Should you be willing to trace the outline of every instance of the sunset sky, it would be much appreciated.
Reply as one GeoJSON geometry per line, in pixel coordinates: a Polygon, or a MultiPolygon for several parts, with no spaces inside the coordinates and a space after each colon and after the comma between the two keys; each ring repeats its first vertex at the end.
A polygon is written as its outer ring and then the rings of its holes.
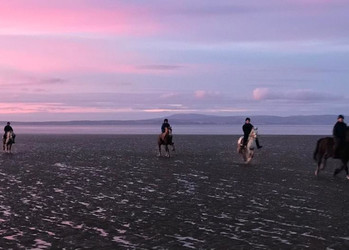
{"type": "Polygon", "coordinates": [[[125,1],[109,0],[0,0],[0,120],[21,121],[99,120],[155,118],[182,113],[194,113],[218,115],[270,115],[349,114],[349,0],[343,0],[185,0],[129,0],[125,1]]]}

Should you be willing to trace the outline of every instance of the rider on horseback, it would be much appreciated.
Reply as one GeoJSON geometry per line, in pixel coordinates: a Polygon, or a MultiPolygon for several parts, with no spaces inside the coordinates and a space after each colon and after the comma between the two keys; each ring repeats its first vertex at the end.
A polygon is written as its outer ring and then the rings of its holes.
{"type": "MultiPolygon", "coordinates": [[[[6,138],[6,133],[10,131],[13,132],[13,128],[10,126],[10,122],[7,122],[7,124],[4,128],[4,132],[5,132],[3,136],[4,141],[6,138]]],[[[13,133],[12,137],[13,139],[13,143],[15,143],[15,137],[16,137],[14,133],[13,133]]]]}
{"type": "Polygon", "coordinates": [[[168,119],[164,119],[164,121],[161,127],[161,132],[160,137],[161,141],[159,143],[160,146],[163,141],[166,145],[171,145],[172,147],[172,151],[175,151],[175,146],[173,141],[172,132],[172,128],[168,122],[168,119]],[[167,140],[166,138],[167,135],[167,140]]]}
{"type": "Polygon", "coordinates": [[[344,121],[344,117],[343,115],[339,115],[333,129],[334,145],[334,158],[339,158],[340,156],[340,152],[343,148],[345,144],[346,136],[347,125],[344,121]]]}
{"type": "Polygon", "coordinates": [[[164,121],[161,127],[162,137],[161,135],[162,139],[163,140],[164,140],[167,133],[168,134],[171,130],[172,132],[172,129],[169,123],[168,124],[168,119],[164,119],[164,121]]]}
{"type": "MultiPolygon", "coordinates": [[[[245,123],[242,127],[243,132],[244,132],[243,144],[244,148],[247,144],[249,135],[251,131],[254,127],[253,126],[250,122],[250,118],[248,116],[245,120],[245,123]]],[[[258,150],[259,149],[263,147],[259,144],[258,136],[255,140],[258,150]]]]}

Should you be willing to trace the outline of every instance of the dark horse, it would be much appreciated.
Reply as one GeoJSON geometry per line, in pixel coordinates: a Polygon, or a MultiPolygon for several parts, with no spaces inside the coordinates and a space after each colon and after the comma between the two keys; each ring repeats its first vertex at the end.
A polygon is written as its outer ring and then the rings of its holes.
{"type": "Polygon", "coordinates": [[[157,156],[161,156],[161,145],[163,145],[165,146],[166,156],[169,157],[170,157],[170,155],[168,145],[171,145],[173,147],[173,151],[175,151],[174,142],[173,144],[172,138],[172,134],[171,130],[167,129],[166,129],[165,133],[158,136],[158,141],[159,155],[157,156]]]}
{"type": "MultiPolygon", "coordinates": [[[[317,168],[315,172],[316,177],[317,176],[321,170],[325,168],[327,159],[333,157],[334,157],[334,139],[331,137],[324,137],[326,138],[322,138],[317,141],[317,145],[313,156],[314,159],[317,163],[317,168]]],[[[339,159],[341,160],[342,166],[339,168],[335,169],[334,173],[334,177],[336,175],[343,170],[347,171],[346,172],[346,178],[349,179],[348,167],[349,155],[349,126],[346,131],[346,140],[345,144],[341,150],[340,149],[339,159]]]]}
{"type": "Polygon", "coordinates": [[[12,131],[8,131],[7,133],[6,131],[5,137],[3,139],[3,150],[6,152],[11,153],[12,145],[14,140],[13,139],[13,133],[12,131]]]}

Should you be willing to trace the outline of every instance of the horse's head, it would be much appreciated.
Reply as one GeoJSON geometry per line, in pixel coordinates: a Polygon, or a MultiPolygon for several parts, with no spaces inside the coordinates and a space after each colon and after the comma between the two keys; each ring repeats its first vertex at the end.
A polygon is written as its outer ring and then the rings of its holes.
{"type": "Polygon", "coordinates": [[[13,132],[11,131],[7,131],[6,134],[6,138],[8,139],[12,139],[13,137],[13,132]]]}
{"type": "Polygon", "coordinates": [[[250,133],[249,135],[249,139],[250,138],[254,139],[257,138],[257,128],[253,128],[250,133]]]}
{"type": "Polygon", "coordinates": [[[6,136],[3,141],[6,145],[14,143],[13,142],[13,132],[11,131],[7,131],[5,136],[6,136]]]}

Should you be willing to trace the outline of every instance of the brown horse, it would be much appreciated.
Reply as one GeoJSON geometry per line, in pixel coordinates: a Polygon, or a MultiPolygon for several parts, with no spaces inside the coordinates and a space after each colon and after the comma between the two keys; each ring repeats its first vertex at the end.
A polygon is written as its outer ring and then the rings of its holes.
{"type": "MultiPolygon", "coordinates": [[[[318,140],[317,143],[316,148],[314,152],[313,158],[317,163],[317,168],[314,175],[318,176],[320,170],[324,169],[326,165],[327,159],[330,158],[334,157],[334,139],[331,137],[326,137],[318,140]]],[[[333,173],[334,177],[336,175],[343,170],[347,171],[346,172],[346,178],[349,179],[348,167],[349,155],[349,128],[347,128],[346,137],[346,141],[344,146],[340,152],[339,159],[341,160],[342,166],[339,168],[335,169],[334,174],[333,173]]]]}
{"type": "Polygon", "coordinates": [[[158,138],[158,144],[159,152],[158,156],[161,156],[161,145],[163,145],[165,146],[166,156],[169,157],[170,157],[170,155],[168,145],[171,145],[173,147],[173,151],[175,151],[174,142],[173,144],[172,137],[172,130],[170,130],[166,128],[166,129],[165,133],[159,135],[158,138]]]}
{"type": "Polygon", "coordinates": [[[13,137],[13,133],[12,131],[8,131],[7,133],[6,131],[5,137],[3,139],[3,150],[8,153],[11,153],[12,145],[14,141],[13,137]]]}

